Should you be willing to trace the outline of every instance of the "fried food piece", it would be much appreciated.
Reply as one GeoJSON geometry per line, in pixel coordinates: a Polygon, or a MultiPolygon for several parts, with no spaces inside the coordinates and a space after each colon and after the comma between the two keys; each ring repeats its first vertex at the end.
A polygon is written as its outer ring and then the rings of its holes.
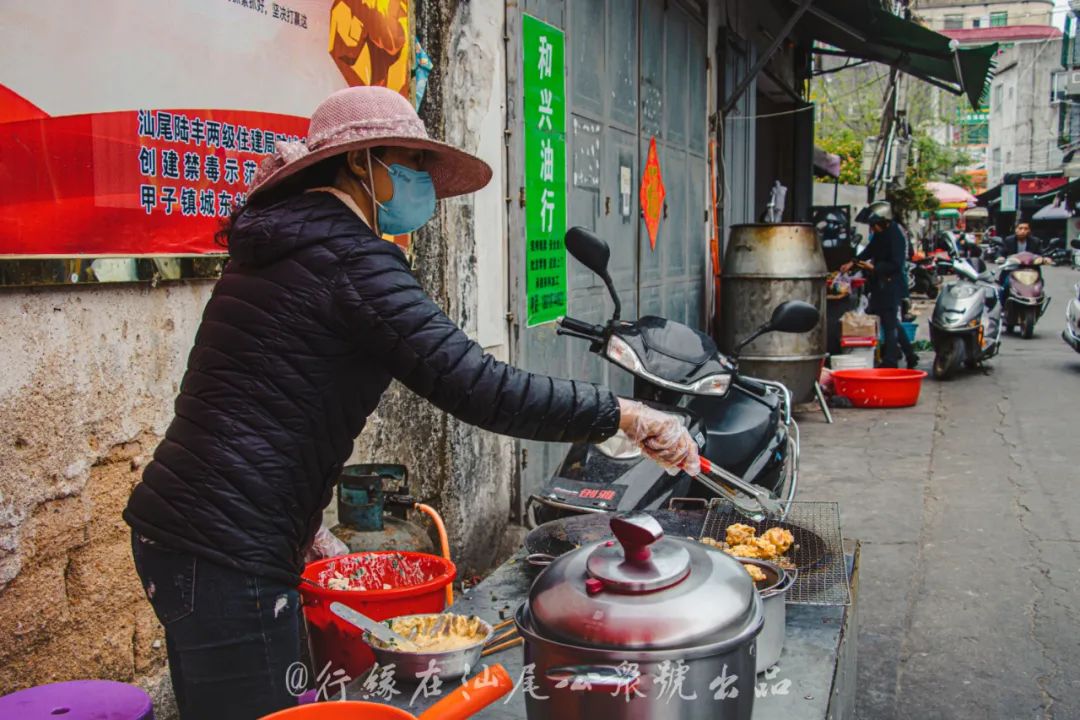
{"type": "Polygon", "coordinates": [[[743,566],[751,577],[754,582],[762,582],[767,580],[767,575],[759,566],[747,563],[743,563],[743,566]]]}
{"type": "Polygon", "coordinates": [[[754,544],[741,544],[732,546],[725,551],[732,556],[755,559],[766,559],[761,548],[754,544]]]}
{"type": "Polygon", "coordinates": [[[753,538],[752,544],[760,550],[761,554],[761,559],[770,560],[775,559],[780,553],[776,545],[763,537],[753,538]]]}
{"type": "Polygon", "coordinates": [[[731,546],[736,546],[750,543],[757,533],[754,527],[739,523],[735,523],[726,528],[726,542],[731,546]]]}
{"type": "Polygon", "coordinates": [[[761,537],[765,540],[773,544],[777,549],[778,554],[783,554],[794,544],[794,536],[789,530],[779,527],[774,527],[765,531],[761,537]]]}
{"type": "Polygon", "coordinates": [[[724,550],[726,549],[726,545],[723,543],[713,538],[709,537],[703,537],[699,539],[701,543],[714,548],[724,550]]]}

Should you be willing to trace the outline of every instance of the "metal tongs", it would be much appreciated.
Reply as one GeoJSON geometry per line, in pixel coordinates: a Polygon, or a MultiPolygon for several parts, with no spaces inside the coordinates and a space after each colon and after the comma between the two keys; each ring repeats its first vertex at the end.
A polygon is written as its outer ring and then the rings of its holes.
{"type": "Polygon", "coordinates": [[[767,491],[746,482],[734,474],[713,464],[703,455],[700,459],[701,472],[693,477],[716,494],[728,499],[739,513],[756,522],[760,522],[769,517],[782,519],[786,512],[781,502],[770,495],[767,491]]]}

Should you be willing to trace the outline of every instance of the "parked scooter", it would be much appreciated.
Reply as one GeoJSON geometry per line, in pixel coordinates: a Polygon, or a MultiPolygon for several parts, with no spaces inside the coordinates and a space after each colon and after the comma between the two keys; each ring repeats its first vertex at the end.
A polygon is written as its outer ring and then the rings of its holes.
{"type": "Polygon", "coordinates": [[[1014,326],[1019,326],[1022,337],[1027,340],[1032,337],[1037,320],[1041,317],[1049,305],[1051,299],[1046,296],[1041,267],[1043,259],[1033,253],[1023,252],[1009,257],[1001,267],[1001,272],[1009,274],[1006,286],[1004,316],[1005,329],[1011,333],[1014,326]]]}
{"type": "Polygon", "coordinates": [[[1066,245],[1064,237],[1054,237],[1049,242],[1044,257],[1048,258],[1054,265],[1071,264],[1072,253],[1066,245]]]}
{"type": "Polygon", "coordinates": [[[1066,326],[1062,333],[1063,340],[1080,354],[1080,282],[1073,288],[1073,296],[1068,304],[1066,308],[1066,326]]]}
{"type": "Polygon", "coordinates": [[[634,375],[633,398],[680,416],[713,468],[712,477],[723,476],[721,484],[682,473],[672,478],[620,432],[600,444],[575,443],[540,493],[528,498],[528,522],[532,526],[562,517],[587,513],[663,509],[673,497],[707,499],[723,494],[747,514],[768,504],[785,516],[797,489],[799,443],[798,428],[791,416],[791,395],[782,384],[748,377],[738,372],[737,351],[766,332],[808,333],[819,321],[819,311],[807,302],[789,301],[776,307],[769,322],[741,342],[732,358],[721,355],[711,337],[686,325],[662,317],[646,316],[630,321],[619,320],[621,305],[608,271],[609,248],[605,242],[583,228],[573,228],[565,234],[568,252],[603,280],[614,303],[614,315],[604,326],[565,317],[558,321],[557,333],[590,341],[589,350],[634,375]]]}
{"type": "Polygon", "coordinates": [[[930,333],[935,352],[933,371],[935,379],[946,379],[956,372],[962,365],[970,369],[988,360],[998,353],[1001,343],[1001,309],[998,296],[999,289],[992,275],[981,258],[962,259],[958,258],[949,261],[941,261],[941,265],[948,265],[956,275],[956,280],[946,285],[938,297],[930,321],[930,333]]]}
{"type": "Polygon", "coordinates": [[[909,287],[912,293],[925,295],[930,300],[935,300],[939,293],[941,281],[937,268],[937,257],[924,255],[920,253],[913,257],[910,263],[910,270],[911,280],[909,287]]]}

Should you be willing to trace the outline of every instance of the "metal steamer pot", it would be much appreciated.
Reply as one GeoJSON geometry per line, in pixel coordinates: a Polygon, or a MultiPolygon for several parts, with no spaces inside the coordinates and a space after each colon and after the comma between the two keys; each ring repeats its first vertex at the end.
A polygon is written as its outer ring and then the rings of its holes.
{"type": "Polygon", "coordinates": [[[765,618],[763,628],[757,639],[756,672],[761,673],[773,666],[779,661],[786,635],[786,593],[798,575],[796,570],[787,571],[772,563],[761,560],[740,558],[741,563],[757,565],[765,572],[768,579],[756,585],[762,599],[765,618]]]}
{"type": "Polygon", "coordinates": [[[661,718],[679,720],[749,720],[753,709],[755,677],[755,641],[764,624],[763,602],[746,570],[734,558],[695,542],[666,537],[655,519],[643,513],[611,517],[611,528],[617,540],[594,542],[556,559],[534,582],[527,601],[514,616],[520,633],[525,639],[525,665],[532,668],[535,692],[525,694],[528,720],[586,718],[661,718]]]}

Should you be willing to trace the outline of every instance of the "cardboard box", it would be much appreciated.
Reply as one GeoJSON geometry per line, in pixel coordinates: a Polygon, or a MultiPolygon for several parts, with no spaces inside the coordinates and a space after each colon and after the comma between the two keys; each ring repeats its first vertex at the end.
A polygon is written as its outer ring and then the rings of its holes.
{"type": "Polygon", "coordinates": [[[878,319],[877,315],[870,315],[853,311],[849,311],[841,317],[841,337],[869,337],[876,338],[879,336],[878,319]]]}

